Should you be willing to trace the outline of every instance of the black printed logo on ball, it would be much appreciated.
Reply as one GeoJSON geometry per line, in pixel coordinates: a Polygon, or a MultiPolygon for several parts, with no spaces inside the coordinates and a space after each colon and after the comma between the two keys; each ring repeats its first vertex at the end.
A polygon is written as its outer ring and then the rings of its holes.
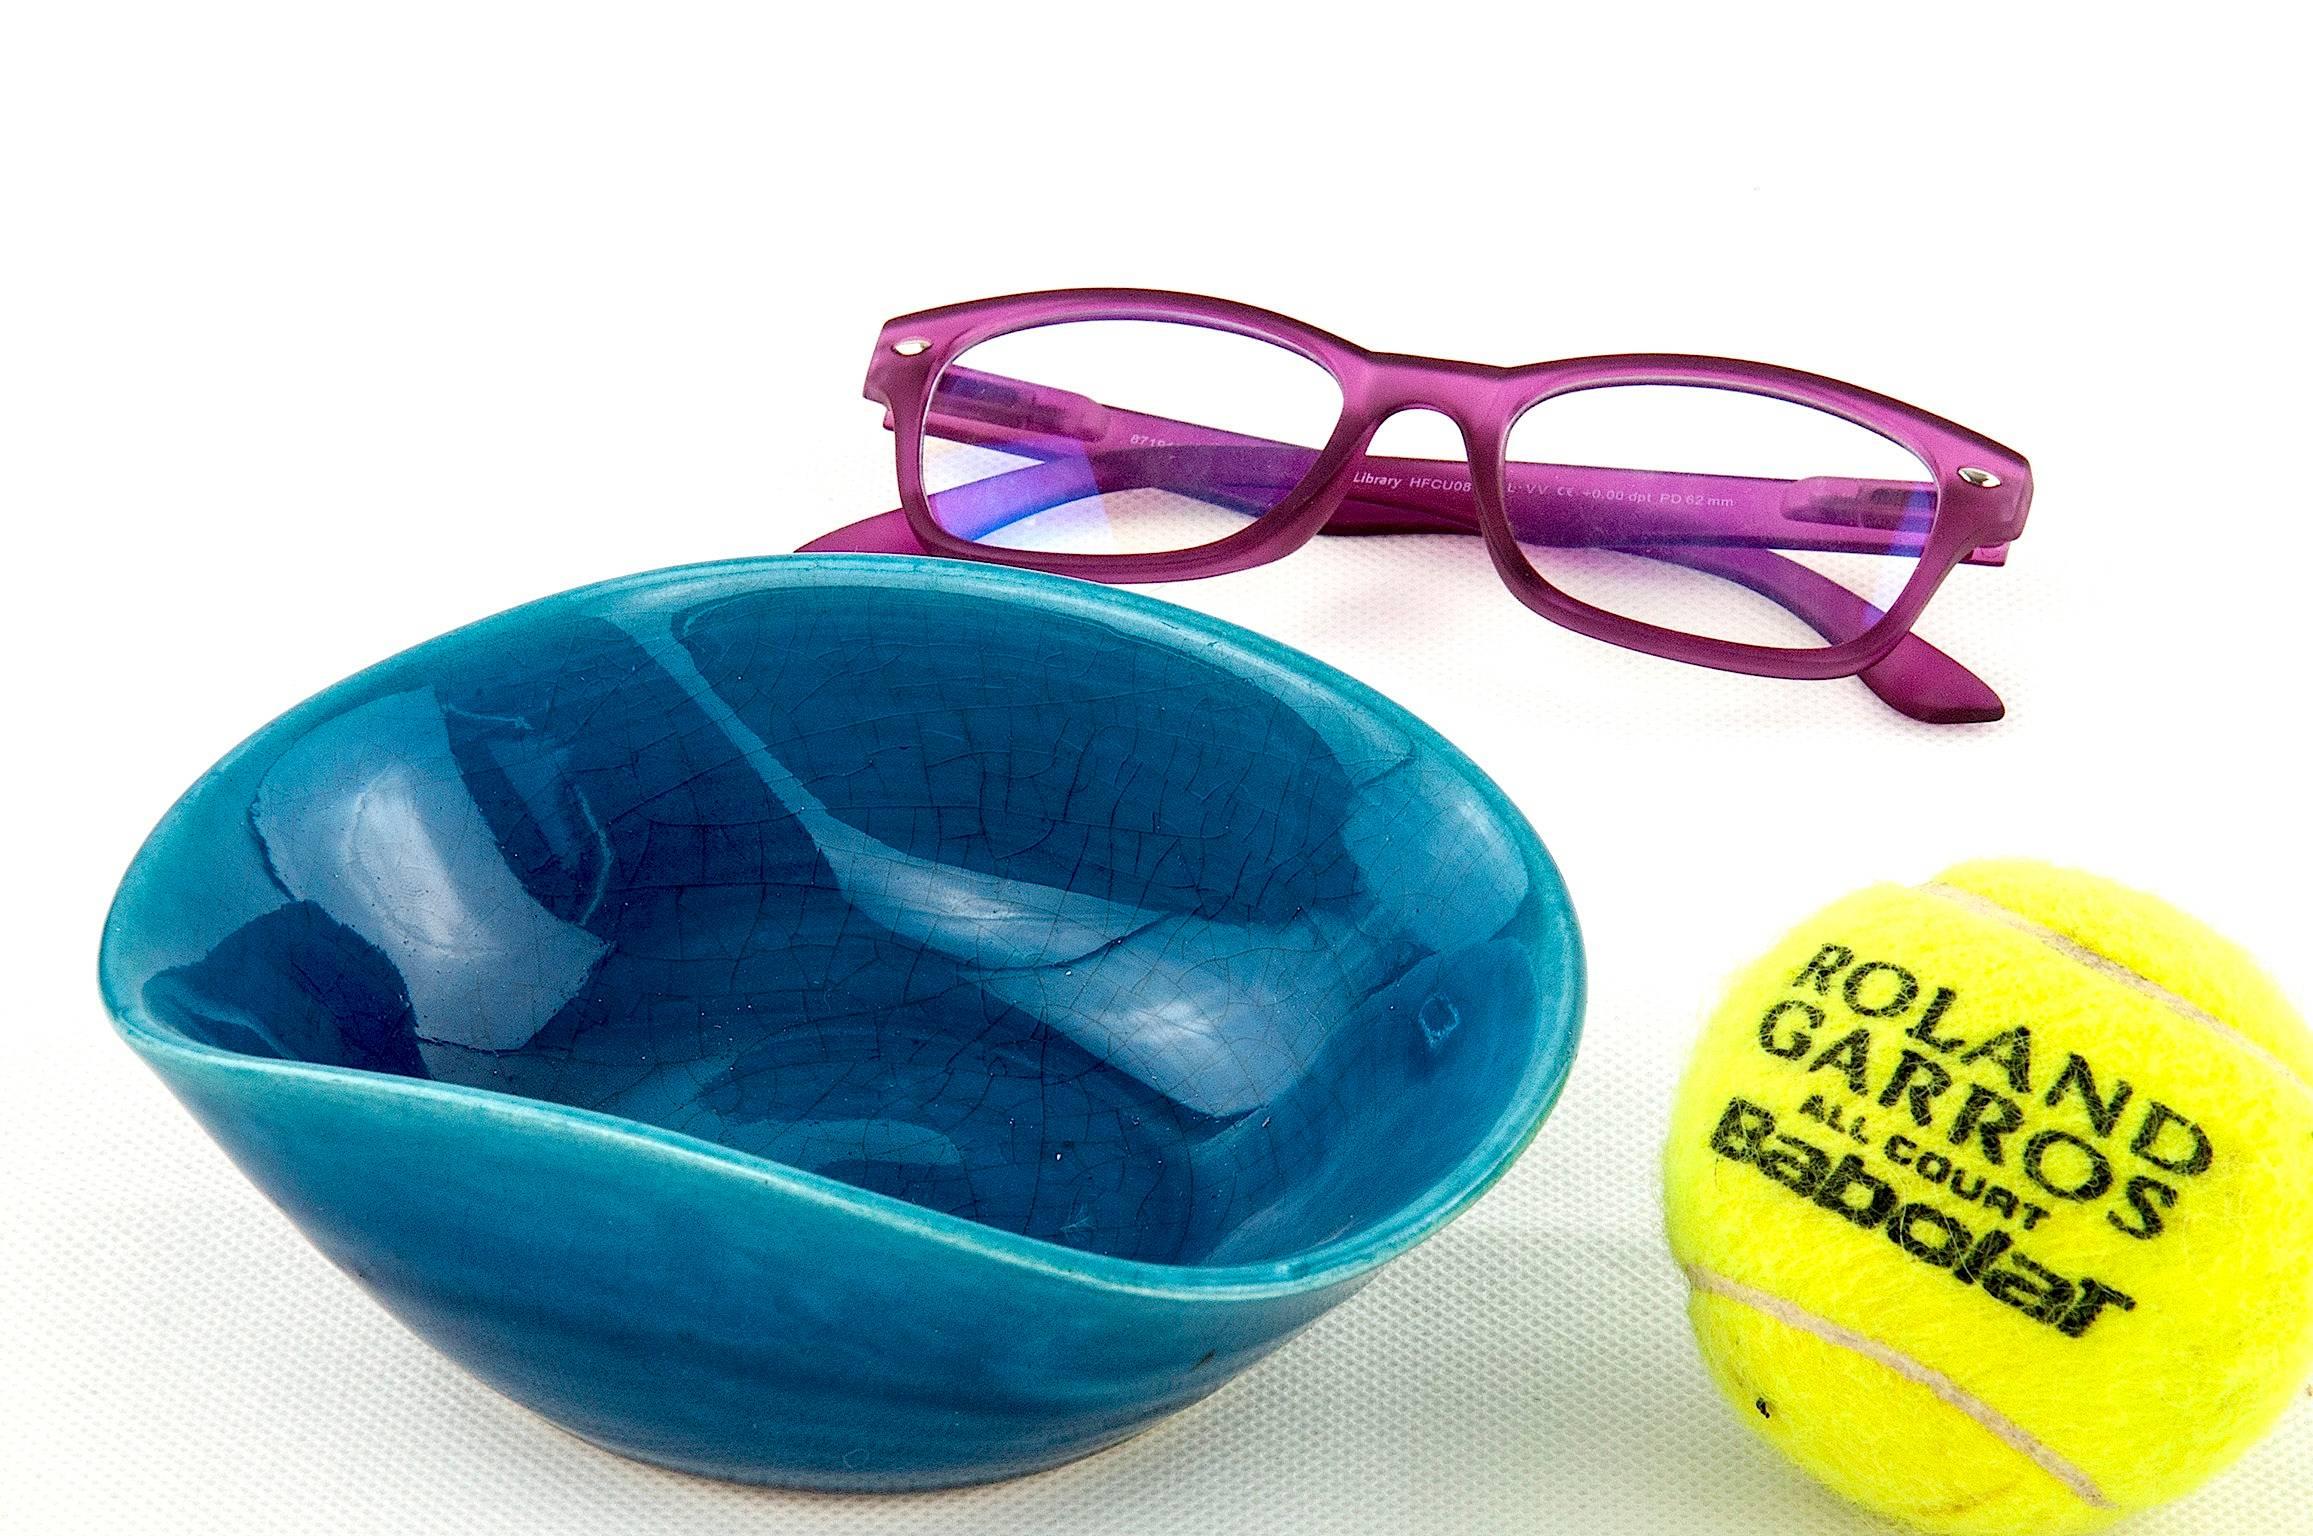
{"type": "Polygon", "coordinates": [[[1803,1127],[1744,1097],[1730,1099],[1709,1139],[1713,1153],[1753,1168],[1795,1196],[1888,1240],[1906,1254],[2070,1337],[2081,1337],[2104,1316],[2135,1309],[2136,1300],[2103,1278],[2063,1273],[2030,1257],[2029,1235],[2051,1219],[2094,1219],[2133,1240],[2153,1242],[2169,1229],[2193,1182],[2215,1165],[2219,1151],[2195,1119],[2069,1050],[2058,1060],[2036,1044],[2028,1018],[1963,1028],[1962,994],[1890,961],[1861,959],[1848,945],[1822,944],[1758,1020],[1755,1039],[1763,1055],[1799,1078],[1803,1127]]]}

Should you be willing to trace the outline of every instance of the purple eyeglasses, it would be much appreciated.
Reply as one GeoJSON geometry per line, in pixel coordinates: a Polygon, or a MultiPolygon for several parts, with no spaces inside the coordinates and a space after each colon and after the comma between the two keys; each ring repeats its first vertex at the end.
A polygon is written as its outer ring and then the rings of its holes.
{"type": "Polygon", "coordinates": [[[995,561],[1103,582],[1162,582],[1221,574],[1278,559],[1317,534],[1478,533],[1508,587],[1532,610],[1576,632],[1646,653],[1727,670],[1802,680],[1858,675],[1888,705],[1937,724],[2000,719],[2000,698],[1973,674],[1910,630],[1955,564],[1998,565],[2024,524],[2031,493],[2027,461],[1994,441],[1882,395],[1807,373],[1742,361],[1660,354],[1583,358],[1508,368],[1369,351],[1275,313],[1209,298],[1138,290],[1078,290],[989,299],[900,317],[884,326],[864,388],[894,429],[902,509],[847,526],[804,547],[995,561]],[[1381,457],[1366,451],[1387,419],[1433,411],[1457,428],[1463,458],[1381,457]]]}

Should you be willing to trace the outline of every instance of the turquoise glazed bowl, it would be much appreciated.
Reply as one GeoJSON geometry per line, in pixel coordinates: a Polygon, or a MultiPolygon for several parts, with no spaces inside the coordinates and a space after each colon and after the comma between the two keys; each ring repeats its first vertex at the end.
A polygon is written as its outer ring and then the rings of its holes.
{"type": "Polygon", "coordinates": [[[103,939],[102,984],[122,1033],[265,1193],[392,1314],[493,1387],[603,1447],[710,1476],[834,1489],[916,1489],[1025,1474],[1097,1450],[1211,1393],[1473,1201],[1536,1132],[1571,1064],[1583,992],[1579,938],[1560,878],[1523,819],[1465,758],[1407,713],[1312,659],[1195,613],[1095,586],[987,566],[883,557],[786,557],[655,572],[550,598],[424,644],[303,703],[236,749],[167,813],[126,876],[103,939]]]}

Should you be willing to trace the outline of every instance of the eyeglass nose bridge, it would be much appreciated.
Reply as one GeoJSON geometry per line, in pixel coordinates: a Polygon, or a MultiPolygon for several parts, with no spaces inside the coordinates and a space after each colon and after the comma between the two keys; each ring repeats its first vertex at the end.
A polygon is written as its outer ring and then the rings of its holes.
{"type": "Polygon", "coordinates": [[[1408,410],[1429,410],[1446,417],[1462,429],[1465,440],[1486,434],[1489,423],[1499,418],[1513,389],[1513,370],[1483,364],[1388,353],[1370,355],[1361,376],[1349,382],[1347,408],[1377,424],[1408,410]]]}
{"type": "Polygon", "coordinates": [[[1359,424],[1358,450],[1361,457],[1370,455],[1372,442],[1394,419],[1413,413],[1428,413],[1445,418],[1455,426],[1465,461],[1474,472],[1499,455],[1516,402],[1517,385],[1513,370],[1489,365],[1398,354],[1373,354],[1364,373],[1345,387],[1345,413],[1359,424]]]}
{"type": "Polygon", "coordinates": [[[1465,458],[1474,469],[1498,449],[1518,400],[1517,370],[1487,364],[1394,353],[1368,354],[1359,376],[1345,383],[1345,409],[1364,426],[1359,442],[1365,446],[1394,419],[1412,412],[1432,412],[1455,424],[1465,458]]]}

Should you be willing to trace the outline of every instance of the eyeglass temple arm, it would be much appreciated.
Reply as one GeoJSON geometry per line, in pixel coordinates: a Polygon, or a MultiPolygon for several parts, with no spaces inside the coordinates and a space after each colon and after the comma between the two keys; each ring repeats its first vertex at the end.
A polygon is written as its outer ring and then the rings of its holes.
{"type": "MultiPolygon", "coordinates": [[[[1717,545],[1899,555],[1919,553],[1933,509],[1933,487],[1924,482],[1821,477],[1796,480],[1537,463],[1511,463],[1504,470],[1509,517],[1522,536],[1562,547],[1615,547],[1628,543],[1717,545]]],[[[1163,478],[1166,456],[1196,454],[1202,484],[1238,491],[1249,506],[1266,506],[1299,481],[1315,454],[1284,444],[1103,405],[1085,396],[952,366],[943,374],[928,426],[942,438],[1030,453],[1040,458],[1081,457],[1093,460],[1103,482],[1114,486],[1188,484],[1163,478]],[[1137,480],[1128,470],[1156,475],[1137,480]]],[[[1472,489],[1466,464],[1368,456],[1352,475],[1348,495],[1363,503],[1453,519],[1465,508],[1472,489]]],[[[2005,544],[1972,549],[1964,563],[2002,565],[2005,544]]]]}
{"type": "MultiPolygon", "coordinates": [[[[1738,583],[1789,610],[1834,645],[1863,632],[1879,616],[1876,610],[1845,588],[1797,562],[1771,552],[1707,546],[1631,547],[1621,552],[1672,563],[1738,583]]],[[[1907,632],[1885,656],[1858,675],[1877,696],[1904,715],[1933,724],[1997,721],[2005,712],[1999,697],[1971,672],[1915,633],[1907,632]]],[[[844,552],[919,555],[928,554],[902,511],[891,511],[839,528],[802,546],[800,552],[844,552]]],[[[1338,509],[1323,531],[1328,534],[1423,532],[1476,534],[1475,520],[1431,514],[1414,519],[1399,509],[1351,500],[1338,509]]],[[[1053,467],[1038,465],[979,483],[990,486],[1053,467]]]]}
{"type": "MultiPolygon", "coordinates": [[[[1879,619],[1880,611],[1846,587],[1803,564],[1773,552],[1734,547],[1635,545],[1616,548],[1616,552],[1670,563],[1736,583],[1785,608],[1833,645],[1854,638],[1879,619]]],[[[1914,632],[1907,632],[1886,655],[1857,675],[1885,704],[1912,718],[1935,724],[1980,723],[2002,719],[2005,707],[1997,694],[1969,669],[1914,632]]],[[[1329,535],[1400,533],[1477,533],[1470,521],[1427,516],[1417,520],[1396,509],[1354,501],[1345,502],[1321,531],[1329,535]]]]}

